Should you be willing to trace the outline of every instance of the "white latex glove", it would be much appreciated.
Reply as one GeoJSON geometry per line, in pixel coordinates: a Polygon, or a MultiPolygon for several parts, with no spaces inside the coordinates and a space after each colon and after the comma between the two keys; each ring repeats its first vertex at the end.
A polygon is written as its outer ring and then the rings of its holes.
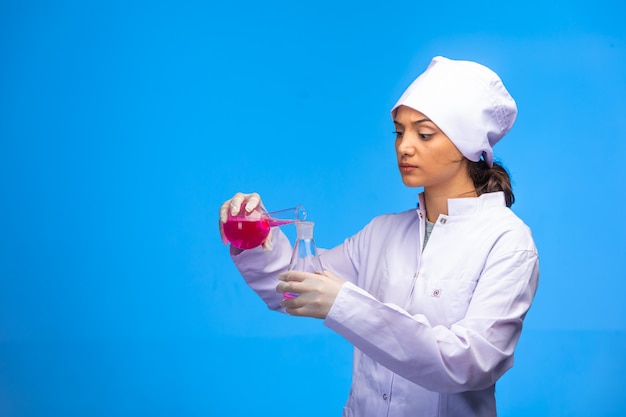
{"type": "Polygon", "coordinates": [[[325,270],[323,273],[313,273],[298,271],[288,271],[277,275],[280,281],[275,290],[280,293],[296,293],[299,295],[294,298],[286,298],[281,301],[280,305],[286,308],[286,312],[291,315],[325,319],[342,286],[347,281],[325,270]]]}
{"type": "MultiPolygon", "coordinates": [[[[245,193],[238,192],[230,199],[224,202],[220,208],[219,221],[219,228],[222,241],[226,246],[229,243],[225,236],[223,228],[223,224],[227,221],[229,211],[232,216],[240,214],[244,203],[245,203],[245,212],[250,213],[260,206],[264,209],[260,195],[257,193],[243,194],[245,193]]],[[[263,249],[268,251],[272,250],[272,244],[271,242],[272,232],[270,228],[270,232],[266,239],[262,244],[263,249]]],[[[231,246],[231,252],[237,254],[242,252],[243,250],[231,246]]]]}

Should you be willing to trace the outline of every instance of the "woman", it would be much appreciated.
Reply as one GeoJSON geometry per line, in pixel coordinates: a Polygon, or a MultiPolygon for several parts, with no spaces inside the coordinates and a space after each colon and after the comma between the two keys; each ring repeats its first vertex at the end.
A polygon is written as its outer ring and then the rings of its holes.
{"type": "MultiPolygon", "coordinates": [[[[496,416],[495,383],[513,364],[513,353],[521,332],[522,323],[534,297],[538,280],[538,255],[529,229],[509,208],[514,200],[508,173],[493,161],[493,146],[510,130],[518,112],[514,101],[494,72],[478,63],[435,57],[427,68],[405,91],[391,111],[397,134],[395,145],[399,169],[405,186],[423,188],[417,209],[375,217],[365,228],[339,246],[319,255],[326,270],[322,275],[303,271],[286,271],[292,248],[284,234],[278,230],[261,248],[245,251],[231,249],[232,259],[249,285],[265,300],[269,307],[292,315],[322,318],[325,324],[355,345],[352,387],[343,416],[496,416]],[[296,298],[283,298],[283,293],[298,293],[296,298]]],[[[258,194],[237,194],[220,208],[220,229],[229,211],[236,215],[244,201],[248,211],[262,203],[258,194]]]]}

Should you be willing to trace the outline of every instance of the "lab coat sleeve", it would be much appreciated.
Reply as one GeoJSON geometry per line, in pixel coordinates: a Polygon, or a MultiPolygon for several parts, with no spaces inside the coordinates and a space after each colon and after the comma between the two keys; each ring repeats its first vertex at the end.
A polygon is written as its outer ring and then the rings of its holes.
{"type": "Polygon", "coordinates": [[[341,289],[325,321],[325,325],[343,336],[365,354],[395,373],[431,391],[452,393],[483,389],[489,387],[512,366],[514,349],[520,336],[523,320],[530,306],[536,290],[539,270],[537,254],[532,244],[521,247],[515,242],[528,241],[528,237],[513,232],[503,236],[489,254],[464,318],[448,327],[440,325],[432,326],[426,316],[420,314],[412,315],[396,305],[382,303],[353,283],[347,282],[341,289]]]}
{"type": "Polygon", "coordinates": [[[248,285],[260,296],[270,309],[282,312],[286,312],[284,308],[279,305],[284,296],[276,291],[276,287],[279,282],[277,276],[288,269],[292,251],[292,246],[285,234],[279,229],[275,229],[272,233],[272,241],[273,249],[269,251],[264,250],[262,247],[246,250],[236,255],[231,255],[233,262],[248,285]]]}

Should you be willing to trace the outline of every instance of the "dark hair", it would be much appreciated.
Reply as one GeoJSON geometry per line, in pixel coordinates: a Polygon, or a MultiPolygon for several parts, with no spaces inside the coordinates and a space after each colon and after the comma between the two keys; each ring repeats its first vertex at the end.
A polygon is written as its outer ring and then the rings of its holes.
{"type": "Polygon", "coordinates": [[[515,199],[512,189],[509,173],[499,164],[494,162],[491,169],[483,159],[477,162],[469,161],[468,168],[470,176],[473,182],[478,195],[491,192],[504,191],[506,206],[509,207],[514,203],[515,199]]]}

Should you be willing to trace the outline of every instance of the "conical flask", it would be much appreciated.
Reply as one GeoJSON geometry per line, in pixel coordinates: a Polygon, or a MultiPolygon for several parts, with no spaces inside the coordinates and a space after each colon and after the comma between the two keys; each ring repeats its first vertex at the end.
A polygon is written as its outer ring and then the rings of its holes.
{"type": "MultiPolygon", "coordinates": [[[[318,273],[322,273],[323,269],[313,237],[313,232],[314,222],[303,221],[301,222],[296,222],[297,238],[293,251],[290,263],[288,270],[293,270],[318,273]]],[[[295,293],[285,293],[284,298],[293,298],[299,295],[295,293]]]]}

